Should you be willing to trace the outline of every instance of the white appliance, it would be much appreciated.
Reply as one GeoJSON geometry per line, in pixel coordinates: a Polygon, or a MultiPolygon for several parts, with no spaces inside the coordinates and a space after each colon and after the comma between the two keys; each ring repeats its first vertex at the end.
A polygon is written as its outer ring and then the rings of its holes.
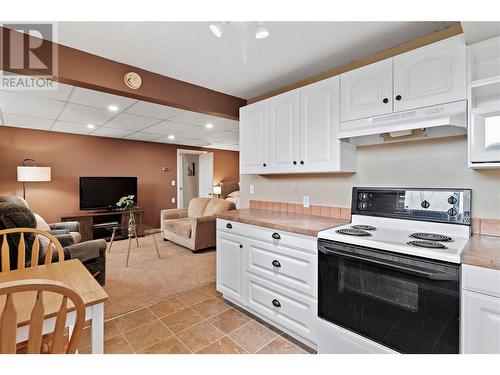
{"type": "Polygon", "coordinates": [[[457,135],[463,135],[467,133],[467,104],[466,100],[460,101],[406,111],[342,122],[340,123],[339,138],[354,144],[359,145],[393,142],[408,139],[419,139],[443,137],[457,135]]]}
{"type": "Polygon", "coordinates": [[[461,254],[470,236],[470,189],[459,189],[353,188],[351,211],[352,219],[350,224],[318,232],[318,353],[389,353],[396,352],[417,354],[446,353],[459,353],[459,298],[461,254]]]}

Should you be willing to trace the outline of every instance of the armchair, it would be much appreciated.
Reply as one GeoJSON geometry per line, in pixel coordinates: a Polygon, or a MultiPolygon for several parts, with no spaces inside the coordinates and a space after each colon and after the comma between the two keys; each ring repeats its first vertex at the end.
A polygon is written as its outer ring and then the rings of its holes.
{"type": "Polygon", "coordinates": [[[161,211],[161,227],[164,239],[169,240],[190,249],[194,252],[207,248],[214,247],[216,243],[216,221],[214,214],[225,211],[235,209],[235,204],[224,199],[212,198],[195,198],[191,200],[188,208],[176,209],[167,209],[161,211]]]}

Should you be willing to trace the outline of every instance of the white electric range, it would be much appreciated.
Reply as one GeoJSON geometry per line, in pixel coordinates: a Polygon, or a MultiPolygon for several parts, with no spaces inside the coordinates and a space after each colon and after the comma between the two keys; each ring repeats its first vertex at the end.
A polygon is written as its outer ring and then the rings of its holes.
{"type": "Polygon", "coordinates": [[[470,235],[470,189],[458,189],[354,188],[351,207],[352,219],[350,224],[319,232],[318,237],[318,352],[323,353],[365,353],[369,352],[434,353],[459,353],[459,282],[461,253],[470,235]]]}

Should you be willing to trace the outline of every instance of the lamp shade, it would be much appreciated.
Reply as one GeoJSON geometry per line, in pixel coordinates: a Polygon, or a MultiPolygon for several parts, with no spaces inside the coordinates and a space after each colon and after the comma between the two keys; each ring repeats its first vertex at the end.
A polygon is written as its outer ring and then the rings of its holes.
{"type": "Polygon", "coordinates": [[[221,193],[221,186],[213,186],[213,194],[215,194],[220,195],[221,193]]]}
{"type": "Polygon", "coordinates": [[[51,167],[24,166],[17,166],[17,180],[20,182],[34,182],[51,181],[51,167]]]}

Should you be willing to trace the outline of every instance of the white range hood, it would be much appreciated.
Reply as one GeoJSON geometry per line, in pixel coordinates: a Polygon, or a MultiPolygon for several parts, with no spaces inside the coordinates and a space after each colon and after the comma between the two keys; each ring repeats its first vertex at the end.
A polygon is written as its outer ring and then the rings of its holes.
{"type": "Polygon", "coordinates": [[[395,142],[400,141],[463,135],[467,133],[467,103],[465,100],[449,103],[379,116],[350,121],[340,122],[339,139],[358,145],[364,145],[395,142]]]}

